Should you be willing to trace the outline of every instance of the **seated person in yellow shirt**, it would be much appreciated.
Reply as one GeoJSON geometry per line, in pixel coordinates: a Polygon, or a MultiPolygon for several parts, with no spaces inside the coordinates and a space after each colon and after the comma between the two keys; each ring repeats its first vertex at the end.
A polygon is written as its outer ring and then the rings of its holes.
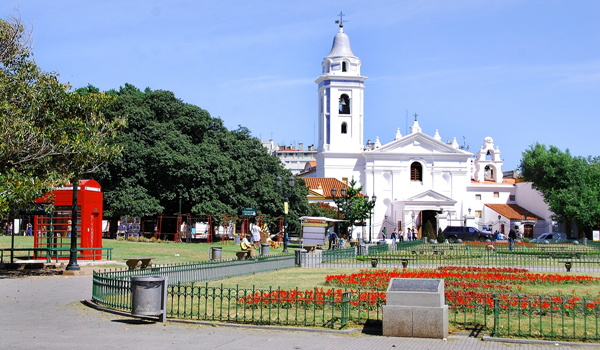
{"type": "Polygon", "coordinates": [[[250,256],[254,256],[254,249],[251,244],[248,240],[246,236],[244,236],[240,242],[240,246],[243,251],[250,251],[250,256]]]}

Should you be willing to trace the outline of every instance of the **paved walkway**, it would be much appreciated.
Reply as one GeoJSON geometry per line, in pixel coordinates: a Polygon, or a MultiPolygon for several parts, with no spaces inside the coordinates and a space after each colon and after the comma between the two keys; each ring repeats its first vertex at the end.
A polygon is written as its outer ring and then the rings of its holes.
{"type": "Polygon", "coordinates": [[[82,305],[80,301],[91,298],[92,276],[53,276],[12,279],[0,277],[0,349],[105,349],[109,348],[126,349],[244,349],[252,348],[262,350],[277,349],[355,349],[366,350],[403,348],[413,349],[583,349],[579,347],[495,343],[458,335],[450,336],[447,341],[409,338],[392,338],[355,333],[350,335],[314,332],[277,331],[271,330],[191,325],[169,322],[166,326],[158,323],[150,323],[94,310],[82,305]]]}

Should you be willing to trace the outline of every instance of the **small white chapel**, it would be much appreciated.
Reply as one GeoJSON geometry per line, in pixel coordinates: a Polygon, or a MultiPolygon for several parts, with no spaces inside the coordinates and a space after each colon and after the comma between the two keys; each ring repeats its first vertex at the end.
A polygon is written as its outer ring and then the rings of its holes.
{"type": "MultiPolygon", "coordinates": [[[[481,146],[475,155],[460,147],[456,139],[450,143],[443,142],[437,129],[432,137],[421,130],[416,114],[408,135],[402,135],[398,127],[395,131],[394,140],[382,145],[378,138],[365,144],[363,132],[365,123],[364,108],[364,93],[366,77],[361,74],[361,62],[351,49],[349,38],[341,23],[330,52],[322,61],[322,74],[315,81],[318,86],[318,147],[314,169],[299,176],[305,179],[310,192],[309,201],[334,204],[331,189],[336,186],[338,191],[353,179],[363,188],[362,193],[376,200],[371,222],[372,239],[380,238],[384,227],[388,233],[395,229],[404,232],[409,228],[417,229],[421,238],[421,229],[429,220],[436,231],[447,226],[470,226],[485,230],[507,234],[511,226],[518,225],[527,238],[552,231],[552,214],[537,192],[531,190],[531,185],[503,176],[501,152],[491,137],[483,137],[481,146]]],[[[364,228],[354,230],[352,239],[369,235],[364,228]]]]}

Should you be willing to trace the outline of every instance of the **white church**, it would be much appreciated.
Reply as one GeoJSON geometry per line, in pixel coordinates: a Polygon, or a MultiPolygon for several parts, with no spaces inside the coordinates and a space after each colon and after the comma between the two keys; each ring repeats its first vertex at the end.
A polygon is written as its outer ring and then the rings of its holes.
{"type": "MultiPolygon", "coordinates": [[[[363,195],[377,198],[371,222],[374,240],[380,237],[384,226],[389,234],[394,229],[405,232],[408,227],[419,229],[428,221],[443,230],[447,226],[468,226],[507,233],[511,226],[518,225],[528,238],[552,231],[551,213],[539,194],[527,183],[519,183],[516,179],[503,177],[501,152],[490,137],[482,138],[482,145],[475,155],[461,148],[454,137],[453,143],[444,143],[437,129],[433,137],[422,132],[416,117],[408,135],[403,135],[394,126],[389,130],[396,135],[391,143],[381,144],[378,136],[375,142],[365,142],[363,133],[366,120],[364,114],[364,93],[366,77],[361,74],[361,60],[352,52],[349,38],[341,26],[334,38],[332,49],[322,62],[322,75],[315,81],[318,85],[318,146],[315,170],[303,174],[310,192],[309,201],[333,203],[331,189],[336,186],[338,191],[353,179],[363,186],[363,195]]],[[[364,229],[356,229],[352,236],[369,235],[364,229]]]]}

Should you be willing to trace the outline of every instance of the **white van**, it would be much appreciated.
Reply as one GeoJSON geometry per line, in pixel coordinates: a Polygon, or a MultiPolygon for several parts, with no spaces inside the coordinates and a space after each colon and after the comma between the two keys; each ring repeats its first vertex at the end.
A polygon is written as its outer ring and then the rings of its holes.
{"type": "Polygon", "coordinates": [[[531,240],[530,242],[535,243],[542,243],[547,240],[551,243],[563,242],[567,241],[567,237],[566,233],[558,232],[551,232],[549,233],[544,233],[539,236],[538,237],[531,240]]]}

